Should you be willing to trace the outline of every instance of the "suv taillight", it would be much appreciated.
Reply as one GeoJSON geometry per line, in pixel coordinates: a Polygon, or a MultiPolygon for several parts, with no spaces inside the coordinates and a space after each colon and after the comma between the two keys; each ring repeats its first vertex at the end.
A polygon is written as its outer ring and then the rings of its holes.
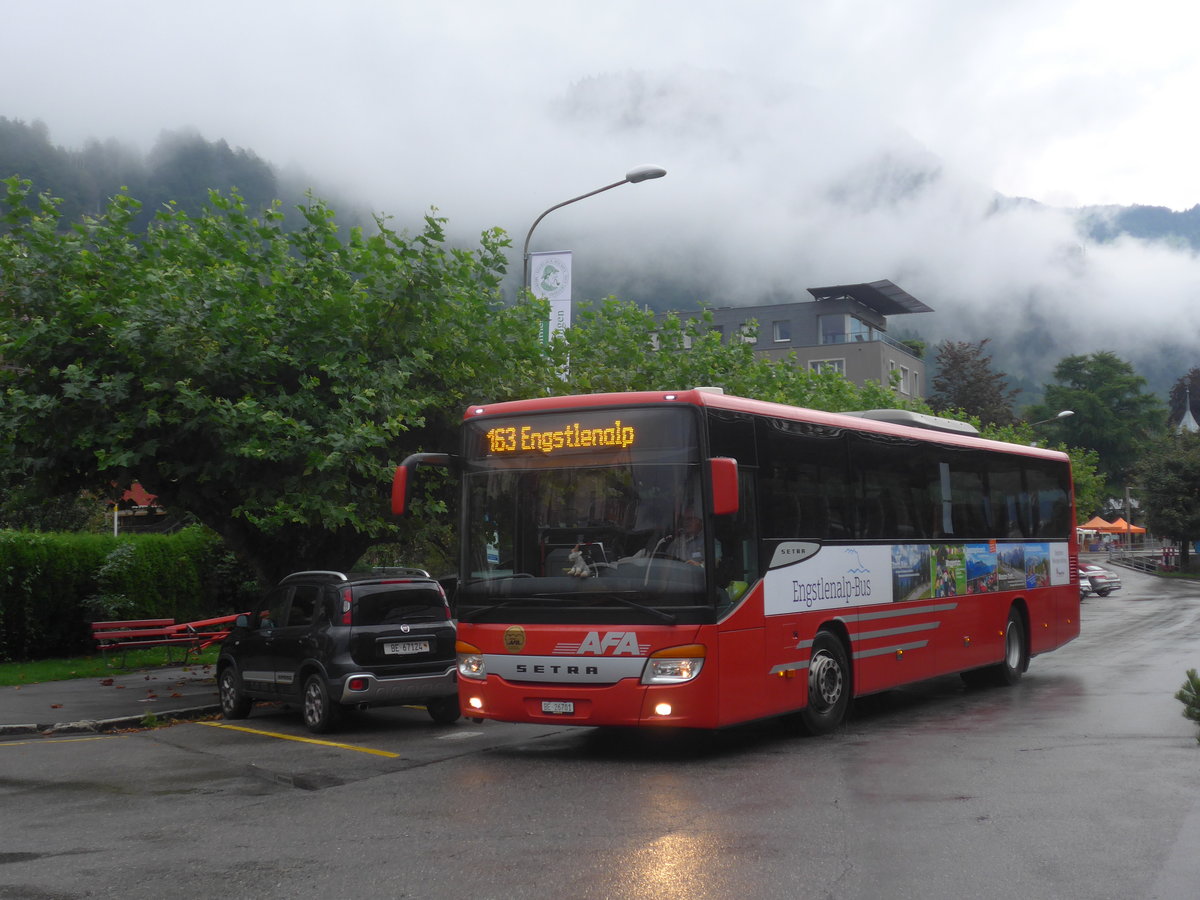
{"type": "Polygon", "coordinates": [[[342,590],[342,605],[341,624],[348,626],[352,624],[352,589],[347,587],[342,590]]]}

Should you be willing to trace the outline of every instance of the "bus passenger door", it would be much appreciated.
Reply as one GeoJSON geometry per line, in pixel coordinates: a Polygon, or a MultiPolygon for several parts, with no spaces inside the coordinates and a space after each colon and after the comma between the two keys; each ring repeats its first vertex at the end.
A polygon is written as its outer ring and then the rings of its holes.
{"type": "Polygon", "coordinates": [[[778,711],[772,707],[766,682],[767,670],[764,649],[764,631],[760,623],[759,627],[720,631],[718,636],[719,692],[719,725],[726,725],[765,717],[778,711]]]}
{"type": "Polygon", "coordinates": [[[768,716],[777,711],[771,698],[768,657],[765,644],[764,589],[760,571],[755,478],[751,469],[739,467],[737,482],[737,510],[731,513],[713,515],[713,573],[717,595],[719,688],[719,719],[723,725],[768,716]]]}

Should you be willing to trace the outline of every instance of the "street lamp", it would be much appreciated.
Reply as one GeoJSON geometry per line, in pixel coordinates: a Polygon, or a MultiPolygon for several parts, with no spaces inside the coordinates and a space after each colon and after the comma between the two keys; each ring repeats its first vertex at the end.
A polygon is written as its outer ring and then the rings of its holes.
{"type": "Polygon", "coordinates": [[[530,239],[534,230],[544,217],[551,212],[567,205],[628,183],[633,184],[648,180],[662,177],[666,174],[666,170],[660,167],[651,165],[642,165],[628,171],[624,179],[554,205],[540,214],[531,226],[526,236],[523,249],[523,289],[528,292],[530,284],[530,262],[529,249],[530,239]]]}
{"type": "Polygon", "coordinates": [[[1033,427],[1075,415],[1073,410],[1062,410],[1052,417],[1034,422],[1029,423],[1029,427],[1033,427]]]}

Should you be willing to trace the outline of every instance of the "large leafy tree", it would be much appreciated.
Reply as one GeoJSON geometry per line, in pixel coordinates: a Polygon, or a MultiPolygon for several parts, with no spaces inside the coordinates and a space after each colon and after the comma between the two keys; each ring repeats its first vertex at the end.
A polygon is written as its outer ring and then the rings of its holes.
{"type": "Polygon", "coordinates": [[[1136,470],[1139,497],[1145,510],[1147,527],[1157,535],[1181,542],[1180,561],[1183,568],[1188,566],[1190,545],[1200,537],[1200,434],[1184,433],[1177,435],[1168,435],[1148,446],[1136,470]]]}
{"type": "Polygon", "coordinates": [[[113,198],[103,215],[66,226],[49,197],[31,198],[28,183],[9,178],[1,213],[6,232],[0,241],[0,467],[48,497],[89,489],[100,494],[136,479],[170,508],[190,512],[254,566],[264,583],[296,568],[350,566],[374,543],[404,537],[388,516],[387,488],[392,468],[408,451],[453,449],[461,409],[470,401],[503,399],[542,391],[556,379],[554,363],[538,342],[542,304],[501,305],[498,292],[506,242],[499,232],[484,233],[478,250],[448,249],[440,219],[429,214],[417,235],[398,234],[380,219],[378,233],[340,235],[332,212],[318,201],[305,206],[303,228],[285,232],[278,207],[252,217],[239,196],[213,194],[203,213],[162,212],[146,231],[133,227],[140,205],[124,194],[113,198]]]}
{"type": "Polygon", "coordinates": [[[303,228],[287,231],[277,207],[252,217],[239,195],[211,194],[204,212],[162,211],[148,230],[134,226],[140,205],[123,194],[113,199],[104,214],[68,226],[49,197],[32,199],[27,182],[6,181],[0,248],[0,480],[34,498],[71,496],[80,488],[103,494],[136,479],[172,508],[193,513],[253,565],[265,583],[296,567],[346,567],[379,542],[451,546],[455,522],[448,516],[415,516],[397,525],[387,515],[387,487],[395,463],[410,451],[454,449],[465,404],[537,394],[683,388],[709,383],[742,395],[835,411],[904,405],[888,385],[860,387],[833,373],[809,373],[788,360],[771,361],[755,355],[749,341],[722,341],[704,317],[659,319],[635,304],[610,300],[581,309],[575,327],[546,347],[537,338],[547,308],[526,298],[506,307],[497,294],[506,239],[489,231],[476,251],[447,249],[440,219],[430,215],[416,236],[399,235],[380,220],[378,234],[339,233],[332,211],[317,201],[302,208],[303,228]]]}
{"type": "Polygon", "coordinates": [[[1127,483],[1143,446],[1164,432],[1165,410],[1160,399],[1144,390],[1146,382],[1128,363],[1108,350],[1066,357],[1054,368],[1055,383],[1045,385],[1044,401],[1026,412],[1029,420],[1051,419],[1063,410],[1071,410],[1074,414],[1040,427],[1043,434],[1073,446],[1092,449],[1097,452],[1101,471],[1111,482],[1119,485],[1127,483]]]}
{"type": "Polygon", "coordinates": [[[976,342],[944,340],[937,345],[935,361],[937,373],[931,382],[932,390],[928,403],[937,410],[960,410],[986,424],[1004,425],[1014,422],[1013,403],[1018,390],[1007,386],[1006,376],[993,370],[991,356],[985,352],[989,338],[976,342]]]}

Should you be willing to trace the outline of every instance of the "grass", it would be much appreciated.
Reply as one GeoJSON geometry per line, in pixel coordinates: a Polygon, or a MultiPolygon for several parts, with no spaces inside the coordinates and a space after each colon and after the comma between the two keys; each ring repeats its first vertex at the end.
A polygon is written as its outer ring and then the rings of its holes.
{"type": "Polygon", "coordinates": [[[1190,570],[1188,571],[1162,571],[1154,573],[1161,577],[1184,580],[1200,580],[1200,572],[1190,570]]]}
{"type": "MultiPolygon", "coordinates": [[[[158,668],[169,664],[180,665],[181,649],[173,647],[169,663],[166,647],[127,651],[123,661],[120,652],[110,653],[107,660],[100,654],[72,658],[0,663],[0,686],[13,686],[78,678],[109,677],[147,668],[158,668]]],[[[194,655],[188,656],[188,665],[210,665],[215,663],[220,646],[212,646],[201,652],[198,658],[194,655]]]]}

